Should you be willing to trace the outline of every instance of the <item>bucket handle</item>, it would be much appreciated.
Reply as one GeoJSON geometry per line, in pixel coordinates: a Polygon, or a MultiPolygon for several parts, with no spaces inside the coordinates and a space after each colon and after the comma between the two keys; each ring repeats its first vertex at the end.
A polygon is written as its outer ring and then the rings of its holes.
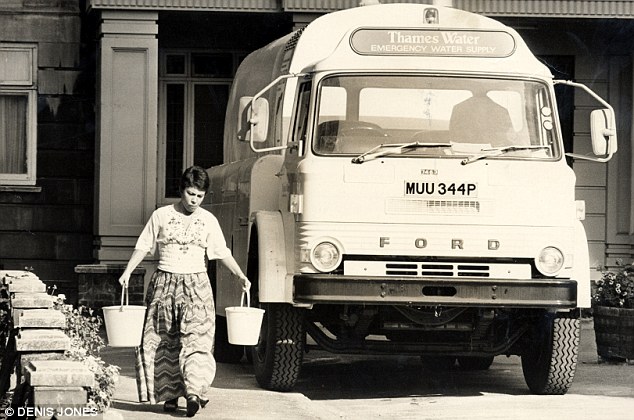
{"type": "Polygon", "coordinates": [[[123,287],[122,289],[121,298],[121,303],[120,312],[124,311],[123,310],[124,302],[124,295],[125,297],[125,305],[128,306],[129,306],[129,298],[128,289],[127,287],[123,287]]]}
{"type": "Polygon", "coordinates": [[[246,297],[246,307],[250,307],[250,293],[247,289],[246,293],[243,289],[241,297],[241,306],[245,306],[243,304],[245,300],[245,295],[246,297]]]}

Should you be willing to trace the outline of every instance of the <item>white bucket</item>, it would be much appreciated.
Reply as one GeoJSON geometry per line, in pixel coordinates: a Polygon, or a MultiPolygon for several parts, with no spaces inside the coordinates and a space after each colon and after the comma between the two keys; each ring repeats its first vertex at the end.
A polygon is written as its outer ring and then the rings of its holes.
{"type": "Polygon", "coordinates": [[[257,345],[264,313],[264,309],[254,308],[250,307],[250,295],[248,291],[242,294],[241,306],[243,302],[245,294],[247,298],[247,306],[229,307],[225,308],[227,321],[228,339],[229,343],[235,345],[257,345]]]}
{"type": "Polygon", "coordinates": [[[128,299],[127,286],[122,290],[121,305],[102,307],[109,347],[137,347],[141,345],[146,310],[145,306],[128,305],[128,299]],[[124,293],[126,298],[126,303],[124,306],[124,293]]]}

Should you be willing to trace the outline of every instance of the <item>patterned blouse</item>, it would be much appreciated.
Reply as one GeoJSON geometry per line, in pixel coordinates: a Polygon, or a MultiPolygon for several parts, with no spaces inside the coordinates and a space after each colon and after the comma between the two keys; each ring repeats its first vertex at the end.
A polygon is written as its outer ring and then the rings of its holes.
{"type": "Polygon", "coordinates": [[[136,244],[135,249],[141,250],[154,254],[158,251],[159,258],[158,269],[167,272],[183,274],[206,272],[205,253],[209,259],[222,259],[231,255],[216,217],[206,209],[198,208],[191,216],[186,216],[178,212],[172,204],[155,210],[139,237],[136,244]],[[187,226],[187,218],[192,218],[187,226]]]}

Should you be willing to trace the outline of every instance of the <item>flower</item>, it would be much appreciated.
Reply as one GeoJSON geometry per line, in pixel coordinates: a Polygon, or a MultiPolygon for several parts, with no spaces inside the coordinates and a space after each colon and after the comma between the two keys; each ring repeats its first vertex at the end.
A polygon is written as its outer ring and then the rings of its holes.
{"type": "Polygon", "coordinates": [[[88,389],[88,407],[94,409],[100,413],[104,413],[111,405],[119,375],[120,367],[106,364],[99,355],[100,351],[105,345],[100,333],[103,322],[102,318],[96,315],[92,309],[82,306],[75,308],[69,304],[65,304],[63,299],[56,299],[55,308],[61,311],[66,316],[66,326],[63,331],[70,337],[70,349],[65,352],[65,356],[70,359],[82,362],[95,375],[95,384],[88,389]]]}
{"type": "Polygon", "coordinates": [[[634,309],[634,264],[625,265],[619,260],[617,260],[617,269],[614,271],[602,271],[602,275],[600,279],[595,282],[596,286],[593,291],[593,304],[596,306],[602,306],[634,309]]]}

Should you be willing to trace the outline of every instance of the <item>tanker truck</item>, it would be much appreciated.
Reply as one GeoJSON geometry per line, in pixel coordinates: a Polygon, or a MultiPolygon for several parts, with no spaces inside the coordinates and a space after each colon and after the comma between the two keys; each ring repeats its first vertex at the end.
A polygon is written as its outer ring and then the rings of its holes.
{"type": "Polygon", "coordinates": [[[323,15],[306,26],[248,55],[239,67],[230,94],[225,123],[223,164],[209,169],[212,195],[206,206],[219,218],[228,245],[252,282],[250,305],[266,309],[257,345],[246,348],[228,343],[225,307],[241,305],[241,288],[220,264],[212,272],[217,318],[215,354],[219,362],[237,362],[247,353],[259,385],[270,390],[289,391],[297,382],[305,352],[313,346],[336,354],[411,355],[433,365],[467,370],[488,369],[496,355],[519,356],[527,386],[533,394],[564,394],[571,387],[577,363],[580,309],[591,307],[588,243],[583,225],[584,203],[575,199],[575,175],[565,157],[606,162],[617,150],[614,112],[610,105],[587,87],[573,81],[555,80],[547,67],[536,58],[516,31],[493,19],[451,8],[417,4],[387,4],[355,8],[323,15]],[[592,154],[578,156],[564,151],[554,86],[562,83],[593,97],[597,105],[590,115],[592,154]]]}

